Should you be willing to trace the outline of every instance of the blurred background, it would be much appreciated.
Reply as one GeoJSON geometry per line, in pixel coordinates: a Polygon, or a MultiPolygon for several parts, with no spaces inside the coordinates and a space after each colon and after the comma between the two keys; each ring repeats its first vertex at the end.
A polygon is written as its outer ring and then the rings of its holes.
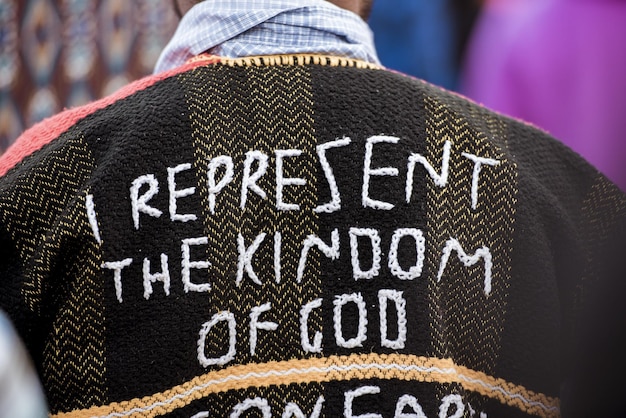
{"type": "Polygon", "coordinates": [[[385,66],[423,79],[448,89],[455,90],[459,88],[459,74],[467,42],[479,11],[482,0],[375,0],[369,23],[375,35],[375,41],[379,57],[385,66]]]}
{"type": "MultiPolygon", "coordinates": [[[[461,93],[495,110],[530,122],[549,132],[587,159],[626,191],[626,0],[376,0],[370,21],[381,61],[385,66],[461,93]]],[[[159,54],[175,29],[177,22],[170,0],[0,0],[0,154],[4,151],[25,128],[60,111],[107,95],[128,82],[150,73],[159,54]]]]}
{"type": "Polygon", "coordinates": [[[120,87],[151,72],[160,52],[174,32],[177,22],[169,0],[0,0],[0,154],[27,127],[66,108],[77,106],[112,93],[120,87]]]}

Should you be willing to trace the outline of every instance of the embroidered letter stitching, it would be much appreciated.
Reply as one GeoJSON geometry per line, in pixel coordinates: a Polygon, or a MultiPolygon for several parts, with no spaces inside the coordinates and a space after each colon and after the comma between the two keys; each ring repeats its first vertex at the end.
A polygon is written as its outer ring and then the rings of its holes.
{"type": "Polygon", "coordinates": [[[236,339],[237,335],[236,326],[236,321],[234,315],[229,312],[225,311],[214,315],[211,320],[203,324],[199,334],[197,353],[197,357],[200,364],[205,368],[215,365],[221,366],[227,364],[235,358],[236,354],[236,339]],[[205,351],[205,341],[212,327],[218,323],[225,321],[228,323],[229,333],[229,348],[226,354],[218,358],[207,358],[205,351]]]}
{"type": "Polygon", "coordinates": [[[244,270],[253,282],[258,285],[262,285],[262,283],[253,269],[252,264],[252,260],[255,253],[265,238],[266,234],[262,233],[256,237],[252,245],[248,248],[245,247],[244,237],[239,232],[238,237],[238,247],[239,257],[236,283],[237,287],[240,287],[243,277],[244,270]]]}
{"type": "Polygon", "coordinates": [[[442,188],[446,186],[448,181],[450,153],[452,144],[451,141],[446,141],[443,148],[442,164],[441,169],[441,174],[438,174],[430,163],[421,155],[416,153],[411,155],[408,160],[406,187],[406,202],[410,203],[413,190],[413,181],[415,166],[418,163],[422,164],[429,174],[433,181],[438,187],[442,188]]]}
{"type": "Polygon", "coordinates": [[[340,241],[338,229],[334,229],[331,234],[331,247],[324,243],[321,239],[314,235],[309,235],[304,241],[298,266],[297,273],[297,282],[300,283],[303,277],[306,264],[306,261],[309,250],[314,246],[318,248],[325,256],[333,260],[337,260],[341,254],[339,253],[340,247],[340,241]]]}
{"type": "Polygon", "coordinates": [[[470,256],[466,253],[457,239],[450,238],[447,242],[443,251],[441,262],[437,278],[437,283],[441,280],[448,262],[450,255],[453,250],[457,252],[459,260],[467,267],[474,266],[480,259],[484,259],[485,270],[484,291],[487,296],[491,293],[491,276],[493,264],[492,263],[492,257],[489,248],[484,246],[477,250],[474,255],[470,256]]]}
{"type": "Polygon", "coordinates": [[[274,235],[274,262],[275,282],[280,284],[281,278],[281,251],[282,237],[281,233],[277,231],[274,235]]]}
{"type": "Polygon", "coordinates": [[[334,326],[336,343],[339,347],[350,348],[362,347],[362,343],[367,340],[367,323],[368,325],[366,304],[361,294],[359,293],[338,295],[334,301],[334,326]],[[343,306],[350,302],[355,303],[358,309],[359,319],[357,336],[346,341],[343,335],[342,324],[342,318],[343,306]]]}
{"type": "Polygon", "coordinates": [[[95,239],[98,244],[101,244],[102,242],[96,215],[95,206],[93,199],[93,195],[87,193],[85,197],[85,202],[88,219],[95,239]]]}
{"type": "Polygon", "coordinates": [[[182,254],[182,278],[185,294],[190,291],[197,292],[209,292],[211,289],[211,285],[207,283],[200,284],[192,283],[190,275],[191,269],[208,269],[211,265],[211,263],[207,261],[190,261],[190,246],[207,245],[208,243],[208,237],[199,237],[201,238],[186,239],[182,240],[181,250],[182,254]]]}
{"type": "Polygon", "coordinates": [[[321,415],[322,410],[325,399],[323,396],[320,396],[317,401],[312,413],[311,412],[310,418],[319,418],[321,415]]]}
{"type": "Polygon", "coordinates": [[[161,254],[160,258],[161,264],[161,272],[159,273],[151,274],[150,269],[150,261],[148,258],[144,258],[143,263],[143,275],[144,297],[147,301],[153,292],[152,283],[158,281],[162,282],[165,294],[169,297],[170,291],[170,276],[168,264],[168,256],[165,254],[161,254]]]}
{"type": "Polygon", "coordinates": [[[319,206],[314,209],[314,212],[319,213],[323,212],[330,213],[337,211],[341,209],[341,199],[332,168],[329,163],[326,157],[326,150],[333,148],[346,146],[351,143],[351,139],[347,137],[342,139],[333,141],[319,145],[316,148],[319,160],[330,188],[331,196],[331,201],[325,204],[319,206]]]}
{"type": "Polygon", "coordinates": [[[154,217],[158,218],[163,214],[160,210],[148,205],[147,202],[159,192],[159,187],[158,182],[153,174],[148,174],[139,177],[133,181],[130,191],[132,217],[134,222],[135,229],[139,230],[139,212],[144,213],[154,217]],[[140,196],[139,195],[139,189],[146,183],[149,187],[147,192],[140,196]]]}
{"type": "Polygon", "coordinates": [[[371,162],[373,151],[373,145],[377,143],[386,143],[397,144],[400,138],[388,136],[373,136],[367,139],[364,166],[364,170],[362,190],[362,206],[366,208],[368,207],[380,210],[390,210],[394,208],[394,205],[386,202],[375,200],[369,197],[369,186],[371,176],[398,176],[399,172],[397,168],[391,167],[385,167],[373,169],[371,167],[371,162]]]}
{"type": "Polygon", "coordinates": [[[425,257],[425,239],[421,230],[413,228],[404,228],[402,229],[398,229],[393,233],[389,254],[388,265],[393,275],[403,280],[412,280],[421,276],[425,257]],[[404,271],[400,265],[398,258],[398,249],[400,241],[404,236],[409,236],[414,237],[417,257],[415,265],[410,268],[409,271],[404,271]]]}
{"type": "Polygon", "coordinates": [[[222,191],[224,187],[232,181],[234,177],[234,165],[231,157],[224,155],[212,159],[208,165],[207,179],[208,183],[208,189],[209,209],[211,214],[215,214],[216,195],[222,191]],[[215,178],[217,170],[221,166],[225,166],[225,172],[221,180],[217,184],[215,178]]]}
{"type": "Polygon", "coordinates": [[[300,320],[301,342],[303,350],[308,353],[322,353],[322,334],[320,331],[316,331],[313,339],[313,343],[311,345],[308,330],[308,319],[310,314],[313,310],[322,307],[323,298],[319,298],[301,307],[300,320]]]}
{"type": "Polygon", "coordinates": [[[456,394],[446,396],[442,399],[442,403],[439,410],[439,418],[462,418],[465,408],[461,395],[456,394]],[[455,414],[450,417],[448,415],[449,410],[453,403],[456,408],[455,414]]]}
{"type": "Polygon", "coordinates": [[[244,168],[241,192],[241,201],[240,208],[245,209],[247,198],[247,193],[248,189],[259,195],[262,199],[266,199],[266,193],[255,183],[267,172],[268,164],[268,156],[259,151],[250,151],[246,153],[246,158],[244,162],[244,168]],[[251,175],[250,173],[252,165],[255,159],[258,163],[257,171],[251,175]]]}
{"type": "Polygon", "coordinates": [[[306,185],[306,180],[301,178],[285,178],[283,171],[283,159],[286,157],[297,157],[302,154],[301,150],[293,149],[289,150],[275,150],[276,162],[276,208],[283,211],[296,210],[300,210],[300,206],[297,204],[285,203],[283,200],[283,188],[286,186],[302,186],[306,185]]]}
{"type": "Polygon", "coordinates": [[[284,411],[282,415],[282,418],[306,418],[305,414],[302,411],[298,405],[294,403],[288,403],[286,406],[284,411]]]}
{"type": "Polygon", "coordinates": [[[168,176],[169,202],[169,212],[171,221],[176,221],[187,222],[196,220],[197,216],[193,214],[186,214],[182,215],[177,213],[177,199],[192,195],[195,193],[195,187],[191,187],[184,189],[176,190],[176,181],[175,176],[179,173],[188,170],[192,167],[190,163],[184,163],[186,164],[181,164],[173,168],[169,167],[167,168],[168,176]]]}
{"type": "Polygon", "coordinates": [[[353,269],[353,277],[355,280],[362,279],[371,279],[378,276],[381,264],[381,240],[377,230],[366,228],[350,228],[349,232],[351,252],[351,261],[353,269]],[[369,237],[372,247],[372,264],[369,270],[365,271],[362,271],[359,260],[358,239],[359,236],[369,237]]]}
{"type": "Polygon", "coordinates": [[[251,356],[255,356],[255,353],[257,341],[257,330],[275,331],[279,327],[276,323],[267,321],[259,322],[259,318],[262,313],[266,312],[271,310],[271,304],[269,302],[257,307],[253,307],[250,314],[250,352],[251,356]]]}
{"type": "Polygon", "coordinates": [[[421,406],[415,397],[410,395],[404,395],[400,398],[399,398],[395,408],[394,418],[427,418],[423,411],[421,406]],[[403,412],[407,406],[411,407],[414,413],[407,413],[403,412]]]}
{"type": "Polygon", "coordinates": [[[493,159],[480,157],[472,154],[466,153],[462,153],[463,156],[469,159],[474,162],[474,166],[472,178],[471,195],[472,209],[476,210],[478,202],[478,188],[479,176],[482,166],[482,165],[495,166],[499,165],[500,161],[493,159]]]}
{"type": "Polygon", "coordinates": [[[241,416],[243,412],[252,408],[256,408],[260,410],[263,414],[263,418],[272,418],[271,413],[271,409],[266,399],[260,398],[256,398],[252,399],[247,399],[243,402],[235,406],[232,413],[231,412],[230,418],[237,418],[241,416]]]}
{"type": "Polygon", "coordinates": [[[406,302],[401,291],[386,289],[381,289],[378,293],[379,303],[380,321],[381,343],[383,347],[391,348],[397,350],[404,349],[407,336],[406,302]],[[388,299],[394,301],[397,313],[397,320],[398,336],[396,340],[389,340],[387,332],[387,303],[388,299]]]}
{"type": "Polygon", "coordinates": [[[106,262],[102,264],[102,268],[110,269],[114,271],[114,282],[117,300],[121,303],[123,302],[122,295],[122,290],[121,271],[126,267],[132,264],[133,258],[128,258],[121,261],[115,262],[106,262]]]}
{"type": "Polygon", "coordinates": [[[344,397],[344,418],[382,418],[382,415],[374,413],[363,414],[359,415],[353,415],[353,403],[356,398],[365,395],[372,395],[380,393],[380,387],[376,386],[364,386],[357,389],[350,391],[345,392],[344,397]]]}

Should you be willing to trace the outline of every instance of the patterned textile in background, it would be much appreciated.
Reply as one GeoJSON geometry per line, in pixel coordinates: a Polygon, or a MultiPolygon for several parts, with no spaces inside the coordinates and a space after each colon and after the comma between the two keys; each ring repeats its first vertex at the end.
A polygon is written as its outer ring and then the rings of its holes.
{"type": "Polygon", "coordinates": [[[124,85],[151,72],[160,52],[175,30],[177,19],[168,0],[140,0],[131,2],[123,0],[0,0],[0,153],[1,155],[23,130],[37,122],[66,108],[77,106],[107,95],[124,85]]]}

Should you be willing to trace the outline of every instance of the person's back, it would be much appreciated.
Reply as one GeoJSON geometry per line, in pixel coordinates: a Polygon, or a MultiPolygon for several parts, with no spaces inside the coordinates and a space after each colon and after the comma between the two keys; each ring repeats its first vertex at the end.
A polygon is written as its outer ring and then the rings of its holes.
{"type": "Polygon", "coordinates": [[[596,278],[609,279],[600,272],[602,251],[626,218],[626,198],[592,167],[556,141],[532,127],[492,113],[464,99],[423,82],[360,60],[309,54],[233,59],[201,56],[176,69],[137,82],[113,97],[85,108],[70,111],[29,131],[0,161],[0,305],[9,312],[38,365],[53,416],[279,416],[288,417],[559,416],[561,385],[570,378],[579,315],[596,278]]]}

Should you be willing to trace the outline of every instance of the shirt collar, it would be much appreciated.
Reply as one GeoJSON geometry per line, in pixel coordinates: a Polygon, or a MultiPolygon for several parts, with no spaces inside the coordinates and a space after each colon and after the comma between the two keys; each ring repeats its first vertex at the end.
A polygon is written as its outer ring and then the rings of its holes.
{"type": "Polygon", "coordinates": [[[324,0],[205,0],[194,6],[182,19],[173,37],[162,53],[156,65],[155,72],[161,72],[181,65],[191,57],[209,51],[217,55],[233,58],[246,56],[297,53],[314,53],[344,56],[378,64],[371,29],[359,16],[324,0]]]}

